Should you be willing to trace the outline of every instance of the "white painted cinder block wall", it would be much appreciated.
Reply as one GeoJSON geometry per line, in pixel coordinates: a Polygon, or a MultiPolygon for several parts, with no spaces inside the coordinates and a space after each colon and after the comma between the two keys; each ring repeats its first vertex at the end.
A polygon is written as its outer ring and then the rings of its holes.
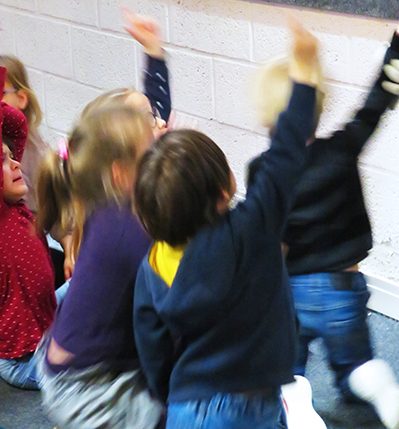
{"type": "MultiPolygon", "coordinates": [[[[51,0],[0,0],[0,52],[16,54],[27,65],[33,86],[39,95],[45,115],[43,133],[49,141],[55,142],[59,136],[66,133],[84,104],[105,89],[125,85],[140,86],[142,53],[123,30],[119,7],[122,3],[139,12],[154,16],[161,24],[168,54],[172,79],[173,103],[178,114],[196,118],[200,128],[216,140],[225,151],[238,178],[240,192],[244,191],[244,168],[247,161],[265,147],[265,133],[257,125],[248,95],[249,82],[257,63],[287,51],[288,39],[284,23],[284,8],[242,0],[51,0]]],[[[293,9],[297,17],[319,37],[328,81],[329,98],[320,131],[326,133],[343,124],[354,107],[359,105],[374,74],[395,26],[394,22],[299,9],[293,9]]],[[[361,166],[369,208],[374,228],[374,249],[362,266],[365,271],[378,279],[383,290],[388,284],[388,297],[396,298],[399,312],[399,157],[399,110],[389,112],[361,159],[361,166]]]]}

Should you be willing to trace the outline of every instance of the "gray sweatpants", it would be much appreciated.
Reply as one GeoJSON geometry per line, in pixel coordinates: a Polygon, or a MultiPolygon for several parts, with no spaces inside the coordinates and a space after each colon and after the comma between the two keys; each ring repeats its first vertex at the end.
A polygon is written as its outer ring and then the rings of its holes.
{"type": "Polygon", "coordinates": [[[37,350],[37,357],[39,376],[41,380],[41,387],[43,406],[50,419],[62,429],[152,429],[156,427],[163,411],[161,404],[150,397],[140,370],[136,370],[115,374],[108,370],[101,363],[83,370],[68,370],[54,375],[46,368],[45,357],[47,347],[43,343],[37,350]]]}

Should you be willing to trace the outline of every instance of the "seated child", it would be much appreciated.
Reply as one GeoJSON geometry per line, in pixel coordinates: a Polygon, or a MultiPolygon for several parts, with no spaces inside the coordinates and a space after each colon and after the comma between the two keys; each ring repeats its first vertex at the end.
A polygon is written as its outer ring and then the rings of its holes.
{"type": "MultiPolygon", "coordinates": [[[[0,178],[0,330],[0,377],[10,384],[25,389],[37,389],[36,364],[33,354],[43,334],[52,322],[56,306],[56,298],[54,292],[54,274],[45,238],[35,232],[33,215],[25,205],[23,199],[28,191],[22,175],[20,161],[23,151],[27,134],[27,124],[23,114],[2,102],[0,112],[0,125],[3,131],[3,136],[14,150],[2,143],[0,178]]],[[[6,70],[0,66],[0,91],[3,88],[6,70]]]]}
{"type": "MultiPolygon", "coordinates": [[[[329,362],[336,375],[336,383],[345,398],[351,400],[353,395],[372,404],[386,427],[392,429],[399,429],[399,387],[389,366],[382,360],[374,359],[367,322],[367,303],[369,294],[364,276],[358,270],[358,263],[365,258],[372,245],[371,229],[363,197],[357,162],[363,148],[376,128],[383,113],[396,102],[399,91],[399,32],[394,33],[391,44],[386,53],[382,70],[371,88],[364,105],[356,114],[354,119],[341,130],[335,132],[328,138],[316,138],[308,148],[307,168],[296,188],[297,196],[289,217],[284,235],[284,241],[288,248],[287,261],[297,314],[300,323],[299,340],[299,354],[296,364],[296,374],[304,375],[310,342],[318,337],[322,338],[327,349],[329,362]]],[[[266,85],[259,87],[262,109],[267,109],[263,95],[267,96],[272,89],[289,83],[287,72],[279,82],[270,80],[270,74],[265,75],[266,85]]]]}
{"type": "Polygon", "coordinates": [[[318,66],[317,44],[314,38],[299,26],[295,24],[291,76],[295,83],[289,107],[281,115],[274,134],[270,150],[260,156],[260,166],[253,183],[247,190],[246,200],[230,211],[229,204],[235,190],[235,181],[224,154],[213,141],[201,133],[191,130],[172,131],[162,136],[144,156],[139,168],[135,196],[136,210],[145,227],[155,242],[140,266],[136,282],[134,304],[135,337],[141,364],[153,394],[168,403],[166,429],[226,428],[277,429],[281,416],[280,386],[291,381],[295,350],[295,322],[287,275],[280,247],[283,229],[293,195],[293,188],[305,164],[305,144],[314,129],[315,82],[313,73],[318,66]]]}
{"type": "MultiPolygon", "coordinates": [[[[0,66],[6,67],[7,71],[7,75],[2,98],[4,102],[24,113],[28,124],[28,134],[25,148],[21,163],[23,177],[28,189],[24,198],[27,206],[34,214],[37,210],[36,197],[36,189],[37,171],[41,160],[49,149],[49,147],[43,140],[38,129],[42,118],[42,114],[38,100],[33,90],[30,86],[27,72],[22,62],[14,56],[6,55],[0,55],[0,66]]],[[[70,253],[70,234],[61,231],[59,228],[53,228],[51,234],[56,240],[60,242],[64,252],[50,247],[51,255],[55,271],[55,287],[57,288],[64,284],[66,279],[71,277],[73,270],[73,262],[70,253]]]]}
{"type": "MultiPolygon", "coordinates": [[[[100,96],[85,109],[69,140],[68,154],[61,161],[57,154],[50,154],[39,173],[39,222],[46,230],[72,210],[75,221],[74,250],[77,256],[75,270],[67,296],[58,312],[53,326],[38,352],[43,383],[42,390],[44,408],[54,422],[64,428],[93,429],[103,427],[118,429],[132,428],[149,429],[156,427],[162,412],[162,406],[150,397],[139,364],[133,335],[132,320],[133,294],[137,268],[151,243],[131,209],[131,199],[136,176],[136,164],[157,133],[164,127],[165,122],[154,115],[149,98],[136,91],[121,88],[100,96]]],[[[152,104],[162,99],[162,115],[169,115],[170,107],[168,76],[159,37],[154,35],[156,28],[148,32],[145,18],[132,17],[130,22],[132,33],[137,31],[146,51],[151,57],[147,56],[148,69],[145,86],[154,88],[152,104]],[[162,84],[163,91],[155,91],[162,84]]]]}

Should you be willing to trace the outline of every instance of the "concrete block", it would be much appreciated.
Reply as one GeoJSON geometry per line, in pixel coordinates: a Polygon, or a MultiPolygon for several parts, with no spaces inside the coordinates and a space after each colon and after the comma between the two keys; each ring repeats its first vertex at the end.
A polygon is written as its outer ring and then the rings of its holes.
{"type": "Polygon", "coordinates": [[[398,126],[399,120],[399,111],[397,110],[388,110],[382,118],[376,132],[371,137],[361,156],[362,163],[368,166],[372,166],[391,173],[392,174],[398,175],[399,155],[399,130],[398,126]]]}
{"type": "Polygon", "coordinates": [[[162,34],[165,41],[167,36],[167,13],[166,0],[125,0],[127,1],[119,0],[99,0],[99,8],[100,28],[121,32],[124,32],[124,23],[122,17],[121,7],[124,6],[135,12],[143,15],[147,15],[155,19],[159,24],[162,30],[162,34]]]}
{"type": "Polygon", "coordinates": [[[211,0],[172,0],[169,7],[170,37],[170,42],[176,45],[215,54],[242,59],[250,59],[250,7],[249,3],[230,0],[219,2],[211,0]]]}
{"type": "Polygon", "coordinates": [[[355,112],[362,104],[366,96],[366,93],[363,89],[349,85],[341,84],[326,84],[326,96],[324,105],[324,109],[317,132],[318,136],[323,137],[327,136],[336,130],[340,129],[353,118],[355,112]]]}
{"type": "Polygon", "coordinates": [[[364,166],[360,168],[364,193],[373,230],[373,237],[375,250],[367,260],[367,270],[383,277],[392,278],[398,278],[399,254],[399,218],[396,214],[398,209],[399,193],[399,176],[377,169],[364,166]]]}
{"type": "Polygon", "coordinates": [[[19,9],[31,11],[35,11],[36,9],[36,4],[35,0],[0,0],[0,5],[5,5],[10,6],[16,9],[19,9]]]}
{"type": "Polygon", "coordinates": [[[332,79],[339,82],[351,82],[349,70],[350,70],[351,62],[349,44],[349,38],[343,34],[339,35],[335,35],[330,33],[313,32],[319,41],[320,57],[324,75],[326,79],[332,79]]]}
{"type": "Polygon", "coordinates": [[[76,119],[77,119],[85,105],[101,93],[101,91],[90,88],[72,81],[52,76],[48,76],[45,81],[45,93],[46,121],[48,126],[60,132],[68,133],[76,119]]]}
{"type": "Polygon", "coordinates": [[[135,55],[136,45],[131,39],[102,33],[97,31],[93,31],[80,28],[72,28],[72,47],[75,76],[79,82],[96,87],[109,89],[124,86],[136,85],[136,64],[135,55]]]}
{"type": "Polygon", "coordinates": [[[214,78],[215,82],[215,95],[216,119],[221,122],[240,128],[244,128],[252,130],[257,129],[257,120],[250,93],[252,90],[250,85],[256,70],[256,66],[237,63],[232,61],[214,60],[215,70],[214,78]]]}
{"type": "Polygon", "coordinates": [[[38,6],[39,12],[45,15],[48,15],[66,20],[89,25],[97,25],[98,20],[97,17],[97,0],[76,0],[72,1],[68,0],[38,0],[38,6]]]}
{"type": "Polygon", "coordinates": [[[185,52],[178,50],[168,49],[168,58],[171,80],[172,102],[175,109],[209,119],[213,117],[212,74],[212,59],[207,57],[192,53],[185,52]]]}
{"type": "Polygon", "coordinates": [[[19,36],[16,39],[16,49],[18,57],[27,65],[42,70],[64,77],[72,77],[72,70],[70,46],[70,30],[68,25],[31,16],[27,16],[17,15],[15,21],[15,34],[19,36]]]}
{"type": "Polygon", "coordinates": [[[351,38],[349,47],[350,51],[350,64],[348,76],[348,81],[358,85],[368,86],[379,72],[385,52],[389,44],[387,41],[381,41],[370,39],[355,37],[351,38]]]}
{"type": "Polygon", "coordinates": [[[15,26],[15,14],[4,9],[0,7],[0,28],[2,29],[1,34],[1,52],[4,54],[11,54],[15,55],[16,51],[15,38],[14,30],[15,26]]]}

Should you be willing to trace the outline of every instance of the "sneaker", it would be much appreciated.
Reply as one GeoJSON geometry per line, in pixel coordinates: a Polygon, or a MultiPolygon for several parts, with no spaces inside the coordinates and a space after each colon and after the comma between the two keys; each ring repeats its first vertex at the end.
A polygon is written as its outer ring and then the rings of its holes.
{"type": "Polygon", "coordinates": [[[317,413],[313,407],[312,400],[312,389],[308,380],[302,376],[295,376],[295,382],[281,386],[282,393],[281,395],[286,417],[287,427],[289,429],[328,429],[321,417],[317,413]]]}
{"type": "Polygon", "coordinates": [[[389,365],[384,361],[380,359],[373,359],[353,370],[348,379],[350,389],[358,397],[374,406],[375,410],[385,427],[389,429],[399,429],[399,385],[396,380],[393,372],[389,365]]]}

